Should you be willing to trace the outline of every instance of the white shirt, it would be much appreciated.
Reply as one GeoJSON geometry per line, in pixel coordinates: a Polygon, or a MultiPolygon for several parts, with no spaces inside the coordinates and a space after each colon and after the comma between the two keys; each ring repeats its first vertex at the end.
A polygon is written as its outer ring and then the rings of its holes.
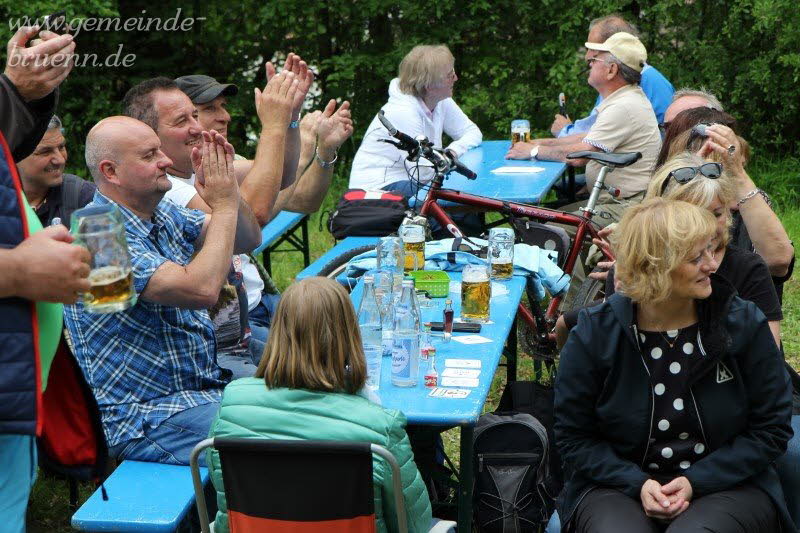
{"type": "MultiPolygon", "coordinates": [[[[451,98],[440,101],[431,112],[420,98],[402,93],[399,87],[399,80],[396,78],[391,81],[389,88],[389,100],[382,108],[389,121],[400,131],[412,137],[424,135],[437,147],[442,147],[442,136],[443,132],[454,140],[447,148],[452,149],[459,156],[482,142],[482,135],[476,124],[472,122],[451,98]]],[[[408,154],[389,144],[378,141],[391,138],[376,116],[370,124],[353,161],[350,178],[349,187],[373,190],[380,189],[387,185],[410,179],[405,165],[416,166],[404,160],[408,154]]],[[[424,183],[432,180],[433,174],[429,169],[421,168],[419,179],[424,183]]]]}
{"type": "MultiPolygon", "coordinates": [[[[259,274],[256,266],[252,264],[249,257],[245,254],[240,254],[244,287],[247,295],[249,311],[252,311],[258,304],[261,300],[262,293],[265,285],[259,274]]],[[[194,186],[195,180],[194,175],[187,179],[179,178],[175,176],[167,174],[168,178],[172,184],[172,188],[165,194],[165,198],[182,207],[186,207],[188,204],[197,193],[194,186]]]]}

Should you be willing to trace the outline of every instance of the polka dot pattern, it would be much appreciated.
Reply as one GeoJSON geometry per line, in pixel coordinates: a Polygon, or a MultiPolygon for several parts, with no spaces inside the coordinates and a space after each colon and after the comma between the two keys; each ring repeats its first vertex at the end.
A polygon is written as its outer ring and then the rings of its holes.
{"type": "Polygon", "coordinates": [[[681,329],[657,332],[638,331],[642,358],[648,368],[653,404],[651,436],[645,459],[645,469],[650,472],[658,472],[662,475],[680,475],[694,463],[707,454],[706,445],[702,440],[702,432],[692,414],[694,410],[689,389],[689,377],[696,361],[700,360],[700,352],[697,346],[697,325],[681,329]]]}

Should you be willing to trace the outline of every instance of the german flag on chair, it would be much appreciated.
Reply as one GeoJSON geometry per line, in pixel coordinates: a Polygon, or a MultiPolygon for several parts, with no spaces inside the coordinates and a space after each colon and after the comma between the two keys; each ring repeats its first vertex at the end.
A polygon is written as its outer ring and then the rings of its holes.
{"type": "Polygon", "coordinates": [[[372,455],[369,443],[357,443],[326,441],[247,439],[215,438],[215,446],[220,455],[231,533],[299,533],[314,532],[375,533],[375,515],[373,493],[372,455]]]}

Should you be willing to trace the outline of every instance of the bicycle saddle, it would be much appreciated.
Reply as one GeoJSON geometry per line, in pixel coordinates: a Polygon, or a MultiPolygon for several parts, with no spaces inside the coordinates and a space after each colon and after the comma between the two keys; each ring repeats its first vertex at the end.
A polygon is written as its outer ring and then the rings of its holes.
{"type": "Polygon", "coordinates": [[[571,153],[566,156],[569,159],[588,159],[596,161],[604,165],[619,168],[628,166],[639,160],[642,156],[641,152],[619,153],[608,153],[592,151],[580,151],[571,153]]]}

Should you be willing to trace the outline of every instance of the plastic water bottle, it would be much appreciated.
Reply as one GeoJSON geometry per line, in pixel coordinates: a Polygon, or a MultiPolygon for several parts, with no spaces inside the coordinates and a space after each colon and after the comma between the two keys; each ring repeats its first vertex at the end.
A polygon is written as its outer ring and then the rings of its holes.
{"type": "Polygon", "coordinates": [[[391,377],[393,386],[413,387],[417,385],[419,369],[419,317],[418,312],[414,305],[414,280],[404,280],[402,286],[402,293],[399,301],[394,310],[394,336],[393,343],[391,377]]]}
{"type": "Polygon", "coordinates": [[[374,390],[378,390],[380,383],[382,355],[383,355],[382,342],[382,329],[380,309],[375,294],[373,276],[364,276],[364,289],[358,312],[358,320],[367,367],[367,386],[374,390]]]}

